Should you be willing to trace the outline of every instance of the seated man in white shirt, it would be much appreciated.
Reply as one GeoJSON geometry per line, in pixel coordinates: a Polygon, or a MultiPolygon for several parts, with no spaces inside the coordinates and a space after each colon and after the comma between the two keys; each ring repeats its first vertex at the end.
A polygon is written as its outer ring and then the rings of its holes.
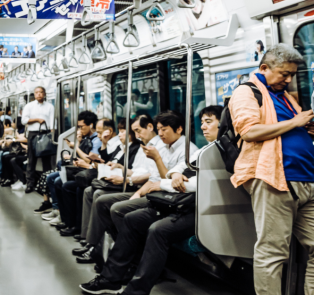
{"type": "MultiPolygon", "coordinates": [[[[104,293],[117,294],[123,291],[122,295],[148,295],[158,279],[166,263],[169,248],[174,243],[181,241],[194,235],[195,233],[195,212],[193,206],[190,211],[173,222],[173,215],[169,215],[159,214],[151,205],[146,208],[140,209],[127,214],[123,219],[123,226],[112,249],[100,275],[88,283],[80,285],[80,288],[89,294],[99,294],[104,293]],[[122,288],[122,283],[126,274],[135,255],[143,242],[143,239],[146,239],[144,251],[136,272],[124,291],[122,288]]],[[[178,171],[185,170],[184,164],[181,163],[167,172],[167,176],[173,179],[162,180],[151,185],[147,192],[159,191],[163,188],[167,190],[179,192],[196,192],[196,181],[192,181],[193,177],[189,179],[178,171]],[[172,188],[168,188],[170,182],[172,182],[172,188]]],[[[216,139],[218,131],[218,126],[222,110],[222,106],[211,106],[203,109],[200,114],[202,122],[201,128],[207,141],[211,142],[216,139]]],[[[191,161],[196,160],[200,150],[193,154],[191,161]]]]}
{"type": "MultiPolygon", "coordinates": [[[[54,108],[52,104],[45,101],[46,93],[45,87],[37,86],[34,92],[35,100],[27,104],[24,108],[21,121],[23,125],[28,125],[28,161],[26,175],[27,183],[27,187],[24,193],[29,193],[33,191],[35,186],[36,176],[36,166],[37,160],[33,146],[33,140],[39,133],[39,127],[44,132],[50,132],[51,129],[53,129],[54,121],[54,108]]],[[[42,157],[43,168],[43,172],[46,172],[51,169],[51,156],[42,157]]]]}

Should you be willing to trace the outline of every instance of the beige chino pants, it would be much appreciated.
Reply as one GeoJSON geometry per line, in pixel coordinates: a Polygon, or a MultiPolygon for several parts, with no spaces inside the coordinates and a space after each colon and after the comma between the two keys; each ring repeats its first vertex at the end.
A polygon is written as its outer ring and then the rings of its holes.
{"type": "Polygon", "coordinates": [[[289,258],[289,247],[292,233],[296,236],[299,241],[307,250],[309,254],[309,259],[307,267],[305,282],[305,295],[314,295],[314,183],[292,182],[291,183],[299,199],[295,201],[290,192],[280,192],[263,181],[258,179],[247,181],[244,186],[251,196],[257,235],[257,240],[254,250],[254,284],[257,295],[281,295],[281,280],[283,263],[289,258]]]}

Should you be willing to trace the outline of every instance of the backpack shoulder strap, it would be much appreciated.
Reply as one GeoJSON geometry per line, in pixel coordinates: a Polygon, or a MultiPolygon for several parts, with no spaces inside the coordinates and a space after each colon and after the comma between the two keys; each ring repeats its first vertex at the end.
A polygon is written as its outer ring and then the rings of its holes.
{"type": "Polygon", "coordinates": [[[258,88],[254,83],[250,82],[245,82],[245,83],[238,85],[240,86],[244,85],[249,86],[252,90],[256,99],[257,99],[258,103],[260,107],[262,106],[263,102],[262,94],[258,88]]]}

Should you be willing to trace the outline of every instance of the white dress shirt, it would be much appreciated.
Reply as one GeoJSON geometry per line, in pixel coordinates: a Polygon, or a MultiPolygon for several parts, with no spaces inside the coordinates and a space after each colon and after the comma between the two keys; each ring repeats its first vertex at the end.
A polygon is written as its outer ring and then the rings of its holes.
{"type": "MultiPolygon", "coordinates": [[[[25,106],[23,111],[21,123],[24,125],[28,124],[29,119],[42,119],[46,122],[48,130],[53,129],[54,113],[54,108],[52,104],[48,102],[44,101],[43,103],[40,103],[36,100],[29,103],[25,106]]],[[[38,131],[40,126],[41,125],[38,122],[28,125],[28,131],[38,131]]],[[[45,125],[42,125],[42,130],[46,129],[45,125]]]]}
{"type": "MultiPolygon", "coordinates": [[[[181,173],[181,174],[188,168],[184,160],[183,162],[182,162],[178,163],[176,166],[169,170],[165,177],[168,179],[162,179],[160,184],[160,188],[165,191],[170,192],[175,192],[180,193],[172,187],[172,182],[171,175],[174,173],[181,173]]],[[[186,188],[186,192],[195,192],[197,188],[197,178],[198,177],[194,176],[190,178],[189,177],[189,181],[184,183],[186,188]]],[[[205,145],[205,146],[198,150],[194,152],[190,159],[190,163],[192,163],[197,160],[199,155],[204,149],[208,147],[208,145],[205,145]]]]}
{"type": "MultiPolygon", "coordinates": [[[[170,145],[166,144],[165,147],[163,154],[160,154],[160,155],[165,166],[168,170],[169,170],[176,166],[177,164],[185,161],[185,137],[183,134],[177,141],[170,146],[170,145]]],[[[153,182],[160,181],[161,179],[157,168],[157,174],[156,172],[150,176],[149,180],[153,182]]],[[[190,155],[193,155],[198,149],[198,148],[194,143],[190,142],[190,155]]]]}
{"type": "Polygon", "coordinates": [[[106,147],[108,155],[109,154],[113,153],[117,148],[118,146],[122,144],[118,135],[112,138],[108,141],[106,147]]]}

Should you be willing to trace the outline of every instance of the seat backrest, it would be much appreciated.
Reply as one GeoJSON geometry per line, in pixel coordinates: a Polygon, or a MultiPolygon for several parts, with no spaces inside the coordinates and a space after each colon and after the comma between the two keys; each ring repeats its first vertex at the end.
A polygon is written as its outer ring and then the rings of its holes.
{"type": "Polygon", "coordinates": [[[226,171],[224,162],[223,162],[219,151],[215,143],[212,143],[200,153],[198,160],[198,165],[199,169],[198,174],[197,205],[196,234],[199,241],[210,251],[218,255],[222,255],[247,258],[253,258],[254,245],[256,241],[256,233],[253,214],[250,197],[242,187],[235,189],[230,180],[231,174],[226,171]]]}
{"type": "Polygon", "coordinates": [[[72,142],[74,142],[75,136],[74,138],[75,132],[75,127],[73,127],[63,133],[59,135],[58,140],[57,158],[57,163],[61,158],[61,151],[65,149],[69,150],[72,153],[73,150],[69,148],[64,139],[67,138],[72,142]]]}

